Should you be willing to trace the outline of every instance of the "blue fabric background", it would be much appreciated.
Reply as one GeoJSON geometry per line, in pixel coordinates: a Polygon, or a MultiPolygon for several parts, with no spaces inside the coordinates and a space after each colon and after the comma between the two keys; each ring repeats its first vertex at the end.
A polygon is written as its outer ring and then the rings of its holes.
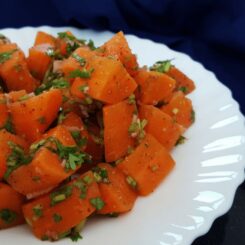
{"type": "Polygon", "coordinates": [[[0,28],[9,27],[18,27],[28,25],[36,26],[45,24],[54,26],[71,25],[84,28],[107,29],[114,31],[122,30],[126,33],[131,33],[167,44],[171,48],[187,53],[195,59],[203,63],[205,67],[215,72],[219,79],[231,89],[235,98],[240,103],[242,111],[245,112],[245,96],[243,96],[244,80],[245,58],[245,0],[120,0],[63,0],[44,0],[40,1],[22,0],[8,0],[0,2],[0,28]]]}
{"type": "MultiPolygon", "coordinates": [[[[12,27],[48,25],[57,26],[72,25],[83,28],[93,28],[99,30],[110,30],[115,31],[122,30],[126,33],[131,33],[163,43],[174,49],[187,53],[193,58],[203,63],[206,68],[214,71],[218,78],[231,89],[235,98],[241,104],[241,109],[245,114],[245,97],[244,93],[245,85],[244,73],[245,67],[245,0],[120,0],[44,0],[40,1],[26,0],[0,0],[0,28],[12,27]]],[[[203,237],[196,240],[194,245],[241,245],[245,244],[244,230],[245,226],[245,214],[244,210],[245,200],[245,183],[238,190],[233,207],[230,212],[215,222],[210,232],[203,237]]]]}

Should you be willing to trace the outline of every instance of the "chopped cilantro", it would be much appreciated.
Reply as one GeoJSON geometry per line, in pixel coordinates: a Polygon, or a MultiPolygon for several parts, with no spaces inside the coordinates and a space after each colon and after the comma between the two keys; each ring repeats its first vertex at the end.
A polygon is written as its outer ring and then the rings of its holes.
{"type": "Polygon", "coordinates": [[[75,70],[74,70],[71,72],[70,73],[69,77],[72,78],[80,77],[81,78],[90,78],[91,76],[92,71],[93,73],[93,69],[88,70],[86,69],[81,70],[77,69],[75,70]]]}
{"type": "Polygon", "coordinates": [[[79,189],[81,193],[80,192],[80,197],[81,199],[85,199],[86,198],[87,190],[87,184],[81,179],[76,180],[73,184],[73,186],[74,186],[79,189]]]}
{"type": "Polygon", "coordinates": [[[73,242],[76,242],[80,239],[82,239],[82,237],[79,232],[74,232],[76,231],[72,232],[71,231],[70,238],[73,242]]]}
{"type": "Polygon", "coordinates": [[[87,138],[82,136],[81,137],[81,133],[80,130],[74,130],[76,131],[71,131],[71,134],[74,139],[76,143],[79,147],[85,146],[87,143],[87,138]]]}
{"type": "Polygon", "coordinates": [[[45,83],[44,83],[35,90],[35,94],[39,95],[40,94],[43,92],[48,90],[52,88],[56,88],[61,89],[68,88],[70,87],[70,83],[66,80],[63,78],[56,78],[58,79],[54,79],[45,83]]]}
{"type": "Polygon", "coordinates": [[[5,128],[8,132],[13,133],[14,133],[14,130],[11,116],[8,116],[7,120],[6,121],[4,126],[2,127],[5,128]]]}
{"type": "Polygon", "coordinates": [[[13,53],[17,51],[17,49],[16,49],[9,51],[0,53],[0,64],[2,64],[11,58],[13,53]]]}
{"type": "Polygon", "coordinates": [[[1,209],[0,212],[0,218],[4,223],[9,224],[13,223],[16,219],[17,217],[17,213],[9,209],[1,209]]]}
{"type": "Polygon", "coordinates": [[[76,39],[73,35],[69,34],[66,32],[59,32],[58,35],[59,38],[63,39],[67,39],[71,41],[77,40],[76,39]]]}
{"type": "Polygon", "coordinates": [[[38,204],[39,205],[34,206],[32,210],[34,211],[32,212],[36,215],[35,216],[39,218],[40,217],[43,215],[43,209],[42,205],[38,204]]]}
{"type": "Polygon", "coordinates": [[[132,93],[128,98],[128,103],[131,104],[136,104],[135,97],[134,93],[133,95],[132,93]]]}
{"type": "Polygon", "coordinates": [[[31,161],[31,157],[25,154],[25,153],[22,147],[18,145],[11,141],[8,141],[8,146],[10,147],[11,151],[7,159],[7,170],[4,175],[4,179],[6,180],[12,172],[12,171],[16,169],[22,165],[27,164],[31,161]]]}
{"type": "Polygon", "coordinates": [[[53,219],[55,223],[60,223],[62,220],[62,216],[56,213],[54,214],[53,215],[53,219]]]}
{"type": "Polygon", "coordinates": [[[98,166],[92,169],[94,176],[94,177],[97,183],[98,182],[108,183],[110,182],[108,177],[108,173],[106,169],[104,168],[98,167],[98,166]]]}
{"type": "Polygon", "coordinates": [[[165,73],[168,72],[172,65],[171,64],[171,60],[166,60],[164,61],[159,61],[157,62],[151,67],[150,68],[151,71],[156,71],[161,73],[165,73]]]}
{"type": "Polygon", "coordinates": [[[147,120],[145,119],[141,120],[138,118],[133,118],[133,120],[129,127],[128,132],[132,137],[136,137],[139,140],[143,139],[145,135],[145,133],[144,129],[147,124],[147,120]]]}
{"type": "Polygon", "coordinates": [[[84,66],[86,64],[86,60],[78,55],[74,53],[73,55],[72,53],[72,57],[77,61],[79,61],[77,62],[81,65],[79,66],[84,66]]]}
{"type": "Polygon", "coordinates": [[[105,204],[103,200],[99,197],[94,197],[96,198],[92,198],[90,199],[90,203],[94,208],[95,206],[96,210],[101,210],[104,206],[105,204]]]}
{"type": "Polygon", "coordinates": [[[183,86],[178,89],[178,90],[183,92],[184,94],[188,93],[188,88],[184,86],[183,86]]]}
{"type": "Polygon", "coordinates": [[[95,50],[96,48],[94,44],[93,40],[90,39],[88,42],[87,46],[92,50],[95,50]]]}
{"type": "Polygon", "coordinates": [[[186,139],[187,138],[181,135],[177,141],[175,145],[176,146],[180,144],[183,144],[185,141],[186,139]]]}
{"type": "Polygon", "coordinates": [[[127,176],[126,179],[127,183],[134,189],[138,188],[137,187],[137,183],[136,180],[132,179],[134,178],[130,176],[127,176]]]}
{"type": "Polygon", "coordinates": [[[56,191],[51,193],[50,196],[51,202],[51,206],[54,206],[59,203],[65,200],[69,197],[71,196],[72,192],[72,186],[66,186],[62,187],[56,191]]]}

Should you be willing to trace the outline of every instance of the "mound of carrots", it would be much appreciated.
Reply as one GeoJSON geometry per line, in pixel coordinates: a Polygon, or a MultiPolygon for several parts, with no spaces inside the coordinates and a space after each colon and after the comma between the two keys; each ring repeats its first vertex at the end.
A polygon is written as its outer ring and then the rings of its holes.
{"type": "Polygon", "coordinates": [[[59,33],[56,37],[44,32],[38,32],[34,44],[30,49],[27,58],[17,43],[13,43],[0,34],[0,201],[0,229],[4,229],[22,224],[26,222],[38,239],[54,241],[67,237],[75,241],[81,238],[80,233],[86,222],[93,214],[114,217],[132,210],[138,196],[146,196],[152,193],[163,181],[175,166],[175,162],[170,152],[175,146],[184,142],[185,138],[182,134],[195,122],[195,115],[191,100],[186,96],[195,89],[195,83],[168,60],[158,61],[150,67],[142,66],[138,64],[136,55],[132,52],[122,31],[100,46],[96,48],[92,40],[87,41],[79,39],[68,31],[59,33]]]}

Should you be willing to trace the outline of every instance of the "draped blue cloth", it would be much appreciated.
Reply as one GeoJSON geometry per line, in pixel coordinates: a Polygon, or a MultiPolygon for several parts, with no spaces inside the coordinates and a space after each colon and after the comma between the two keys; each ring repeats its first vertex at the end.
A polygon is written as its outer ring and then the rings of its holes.
{"type": "Polygon", "coordinates": [[[0,28],[9,27],[18,27],[28,25],[37,26],[45,24],[54,26],[73,25],[82,28],[92,28],[98,30],[110,30],[115,31],[122,30],[126,33],[132,33],[142,37],[149,38],[164,43],[173,49],[187,53],[193,58],[203,63],[206,68],[212,70],[217,75],[218,79],[228,86],[232,91],[235,98],[241,104],[241,108],[245,113],[245,96],[243,96],[245,85],[244,73],[245,65],[245,0],[92,0],[44,0],[40,1],[26,0],[7,0],[0,2],[0,28]]]}

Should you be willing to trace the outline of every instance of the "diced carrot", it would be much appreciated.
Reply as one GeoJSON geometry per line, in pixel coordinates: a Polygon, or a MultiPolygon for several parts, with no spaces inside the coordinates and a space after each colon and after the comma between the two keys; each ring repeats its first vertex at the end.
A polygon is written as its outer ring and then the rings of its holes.
{"type": "Polygon", "coordinates": [[[186,94],[190,93],[195,89],[195,85],[194,82],[181,71],[177,68],[175,66],[171,66],[171,67],[167,73],[170,76],[174,79],[176,80],[176,86],[177,90],[181,90],[186,94]]]}
{"type": "Polygon", "coordinates": [[[7,100],[4,94],[0,94],[0,129],[4,128],[6,125],[9,115],[8,113],[7,100]]]}
{"type": "Polygon", "coordinates": [[[23,101],[13,103],[9,105],[9,108],[12,116],[12,120],[17,134],[25,138],[30,142],[37,140],[41,135],[50,125],[54,121],[57,116],[60,107],[62,102],[62,98],[61,91],[57,89],[54,89],[47,92],[45,92],[37,96],[35,96],[23,101]]]}
{"type": "MultiPolygon", "coordinates": [[[[68,41],[62,38],[58,37],[57,36],[56,43],[57,49],[58,49],[61,55],[66,56],[68,55],[68,44],[69,44],[71,40],[68,40],[68,41]]],[[[70,36],[75,38],[75,36],[69,31],[64,32],[70,36]]]]}
{"type": "Polygon", "coordinates": [[[53,47],[55,47],[56,43],[56,39],[51,35],[41,31],[39,31],[36,36],[34,46],[36,46],[42,44],[48,44],[52,46],[53,47]]]}
{"type": "MultiPolygon", "coordinates": [[[[26,195],[30,198],[40,195],[48,191],[60,183],[67,178],[77,170],[81,166],[77,166],[74,170],[65,168],[65,164],[62,163],[62,159],[59,159],[58,155],[52,152],[45,147],[41,147],[39,151],[35,154],[33,159],[28,165],[24,165],[20,167],[13,172],[8,179],[8,182],[19,192],[26,195]]],[[[41,140],[49,138],[47,137],[52,137],[58,140],[64,146],[76,146],[76,144],[68,129],[61,125],[59,125],[42,136],[41,140]]],[[[46,142],[45,146],[54,146],[54,143],[50,142],[46,142]]]]}
{"type": "Polygon", "coordinates": [[[27,144],[23,139],[16,135],[10,133],[3,129],[1,130],[0,131],[0,150],[1,148],[0,155],[0,180],[2,179],[7,169],[7,160],[12,151],[11,147],[9,146],[9,142],[12,142],[16,144],[25,150],[27,150],[28,145],[27,144]]]}
{"type": "Polygon", "coordinates": [[[94,55],[94,59],[90,62],[90,66],[94,69],[94,71],[91,76],[91,79],[88,80],[89,88],[88,92],[91,97],[106,103],[112,104],[117,103],[123,100],[133,93],[137,86],[135,82],[127,72],[120,62],[112,59],[100,57],[95,57],[94,55]]]}
{"type": "Polygon", "coordinates": [[[82,70],[84,68],[75,57],[79,57],[85,59],[85,67],[87,67],[86,65],[91,58],[92,57],[95,55],[88,47],[81,47],[77,49],[76,49],[71,56],[63,61],[60,69],[61,69],[65,76],[69,76],[71,72],[77,69],[81,69],[82,70]]]}
{"type": "Polygon", "coordinates": [[[139,115],[141,119],[145,119],[147,120],[147,124],[145,128],[145,132],[152,134],[167,150],[171,150],[174,146],[179,138],[182,132],[180,126],[167,114],[163,112],[159,109],[153,106],[149,105],[142,105],[139,109],[139,115]]]}
{"type": "Polygon", "coordinates": [[[137,197],[136,193],[133,191],[126,181],[126,177],[118,168],[112,167],[110,164],[102,163],[98,165],[100,171],[104,171],[107,176],[99,182],[99,188],[102,198],[106,205],[97,213],[104,214],[123,213],[131,210],[137,197]]]}
{"type": "Polygon", "coordinates": [[[161,107],[161,110],[169,115],[179,124],[186,128],[188,128],[193,122],[193,115],[192,117],[193,112],[192,103],[190,99],[186,98],[183,92],[179,91],[175,93],[172,98],[168,104],[161,107]]]}
{"type": "Polygon", "coordinates": [[[27,165],[23,165],[16,169],[12,173],[7,180],[10,185],[17,191],[22,194],[27,196],[29,199],[34,197],[39,196],[49,191],[56,186],[70,175],[64,169],[59,158],[56,154],[45,148],[41,148],[36,154],[32,161],[27,165]]]}
{"type": "Polygon", "coordinates": [[[5,45],[1,45],[0,49],[0,53],[6,52],[10,52],[9,55],[8,59],[7,59],[1,64],[0,65],[0,75],[4,81],[9,91],[15,90],[19,90],[23,89],[27,91],[28,92],[33,92],[36,87],[37,87],[38,83],[32,76],[29,71],[27,65],[24,55],[22,51],[18,49],[17,45],[13,44],[7,44],[5,45]]]}
{"type": "Polygon", "coordinates": [[[85,78],[88,85],[88,95],[97,100],[107,103],[112,104],[117,103],[128,97],[136,89],[137,85],[130,75],[127,72],[123,66],[119,61],[105,57],[98,57],[91,51],[86,48],[79,48],[73,53],[86,60],[86,64],[82,67],[79,63],[73,56],[63,62],[61,69],[67,77],[73,71],[78,69],[81,70],[85,69],[88,71],[92,70],[91,74],[91,78],[85,78]]]}
{"type": "Polygon", "coordinates": [[[128,72],[132,76],[136,74],[138,69],[138,65],[136,57],[131,51],[129,47],[126,39],[122,31],[121,31],[116,34],[108,41],[98,49],[96,50],[96,54],[99,56],[113,56],[121,62],[124,66],[128,72]]]}
{"type": "Polygon", "coordinates": [[[126,100],[113,105],[104,106],[103,109],[104,131],[105,156],[106,162],[112,162],[117,160],[126,155],[129,148],[134,146],[134,140],[129,134],[128,130],[132,122],[135,110],[135,105],[131,104],[126,100]]]}
{"type": "Polygon", "coordinates": [[[154,191],[156,187],[160,184],[163,179],[167,176],[174,166],[174,161],[171,156],[168,152],[154,137],[149,134],[147,134],[138,147],[130,155],[126,157],[124,161],[118,164],[116,167],[123,171],[126,176],[126,179],[130,186],[134,189],[141,195],[147,195],[154,191]]]}
{"type": "Polygon", "coordinates": [[[62,237],[64,233],[68,234],[71,229],[79,224],[94,212],[95,212],[96,208],[101,208],[103,204],[100,198],[100,194],[97,183],[95,181],[92,172],[88,172],[83,175],[66,186],[38,199],[35,200],[23,206],[24,215],[26,219],[31,226],[34,234],[40,239],[57,240],[62,237]],[[37,208],[42,211],[37,216],[37,208]],[[62,195],[63,199],[59,201],[58,197],[62,195]],[[100,201],[100,205],[95,205],[98,200],[100,201]]]}
{"type": "Polygon", "coordinates": [[[139,89],[139,99],[141,103],[146,104],[150,104],[155,105],[159,102],[164,102],[172,93],[175,87],[175,80],[163,73],[153,71],[149,71],[141,69],[141,71],[140,69],[135,77],[134,77],[139,86],[138,91],[139,89]]]}
{"type": "Polygon", "coordinates": [[[42,44],[33,47],[29,49],[29,55],[27,59],[27,62],[29,70],[30,70],[34,77],[40,80],[42,80],[51,63],[52,59],[48,54],[49,50],[52,50],[52,46],[49,44],[42,44]]]}
{"type": "Polygon", "coordinates": [[[66,113],[65,117],[61,123],[61,125],[62,125],[68,129],[71,133],[73,133],[75,139],[77,143],[81,148],[81,150],[85,150],[87,145],[88,135],[88,134],[87,130],[86,130],[81,118],[76,114],[73,112],[71,112],[67,114],[66,113]],[[76,134],[78,131],[78,135],[76,134]]]}
{"type": "Polygon", "coordinates": [[[22,211],[22,205],[24,202],[24,198],[22,195],[18,193],[9,186],[3,183],[0,183],[0,201],[1,199],[0,206],[0,230],[3,229],[11,227],[24,223],[24,219],[22,211]]]}

